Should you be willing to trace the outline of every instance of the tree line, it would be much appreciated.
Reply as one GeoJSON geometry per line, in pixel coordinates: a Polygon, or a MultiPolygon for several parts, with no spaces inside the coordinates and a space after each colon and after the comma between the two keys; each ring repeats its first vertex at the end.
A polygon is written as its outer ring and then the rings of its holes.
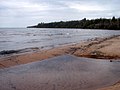
{"type": "Polygon", "coordinates": [[[90,20],[85,18],[81,20],[67,21],[54,22],[48,23],[39,23],[38,25],[32,26],[28,26],[28,28],[75,28],[90,29],[107,29],[116,30],[120,30],[120,18],[115,18],[114,16],[110,19],[102,18],[96,19],[92,19],[90,20]]]}

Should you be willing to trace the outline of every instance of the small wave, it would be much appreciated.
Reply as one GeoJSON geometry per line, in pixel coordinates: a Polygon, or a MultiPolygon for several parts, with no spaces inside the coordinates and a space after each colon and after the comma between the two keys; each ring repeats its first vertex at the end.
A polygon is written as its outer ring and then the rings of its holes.
{"type": "Polygon", "coordinates": [[[49,36],[60,35],[65,35],[65,33],[57,33],[53,34],[46,34],[49,36]]]}
{"type": "Polygon", "coordinates": [[[35,51],[39,50],[39,48],[37,47],[29,47],[31,48],[27,48],[16,50],[6,50],[0,51],[0,55],[6,55],[15,54],[22,53],[35,51]]]}
{"type": "Polygon", "coordinates": [[[32,39],[29,41],[25,43],[38,43],[42,41],[43,40],[34,39],[32,39]]]}

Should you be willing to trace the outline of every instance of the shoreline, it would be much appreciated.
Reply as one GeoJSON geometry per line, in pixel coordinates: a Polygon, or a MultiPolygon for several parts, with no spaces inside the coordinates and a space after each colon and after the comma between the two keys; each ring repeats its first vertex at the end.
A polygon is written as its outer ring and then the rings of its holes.
{"type": "MultiPolygon", "coordinates": [[[[11,67],[12,66],[23,64],[26,64],[32,62],[44,60],[50,58],[52,58],[58,56],[67,54],[74,55],[80,57],[94,58],[99,60],[100,59],[104,59],[102,60],[106,59],[111,61],[110,62],[116,61],[116,60],[120,59],[120,35],[114,35],[116,36],[112,36],[104,38],[96,38],[92,40],[91,39],[81,43],[78,43],[69,45],[65,45],[46,50],[39,50],[35,49],[35,51],[29,52],[29,49],[28,52],[24,52],[24,49],[22,52],[24,53],[20,53],[14,54],[14,53],[7,56],[8,55],[6,55],[1,58],[0,59],[0,69],[7,68],[11,67]]],[[[117,82],[116,84],[106,87],[104,87],[97,90],[119,90],[120,86],[120,82],[117,82]]]]}
{"type": "Polygon", "coordinates": [[[7,55],[4,56],[0,58],[0,68],[4,68],[16,65],[25,64],[31,62],[39,61],[50,58],[61,55],[68,54],[74,55],[79,57],[83,57],[99,59],[109,59],[107,60],[111,59],[115,60],[120,58],[120,35],[116,35],[112,36],[104,38],[96,38],[92,40],[91,39],[84,42],[73,44],[67,45],[63,45],[59,47],[51,48],[53,49],[41,50],[36,49],[38,48],[33,48],[33,51],[31,52],[30,53],[28,49],[28,52],[25,52],[25,50],[21,51],[23,53],[19,53],[15,54],[14,53],[7,56],[7,55]],[[117,52],[112,52],[115,51],[117,52]]]}

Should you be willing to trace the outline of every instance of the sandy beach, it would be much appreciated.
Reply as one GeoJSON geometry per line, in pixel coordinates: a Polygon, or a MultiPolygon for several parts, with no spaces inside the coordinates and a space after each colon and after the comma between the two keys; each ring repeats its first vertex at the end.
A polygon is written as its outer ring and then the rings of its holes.
{"type": "MultiPolygon", "coordinates": [[[[110,61],[114,62],[112,61],[119,60],[120,58],[120,36],[116,35],[118,36],[114,36],[103,38],[96,38],[92,40],[89,40],[85,42],[69,45],[65,45],[60,47],[52,48],[54,49],[42,50],[37,50],[33,52],[25,53],[16,53],[18,54],[14,53],[9,55],[4,55],[1,57],[0,58],[0,66],[1,70],[3,68],[7,68],[13,66],[22,64],[26,64],[32,62],[44,60],[50,58],[52,58],[58,56],[67,54],[74,55],[80,57],[94,58],[98,60],[102,60],[106,59],[106,60],[110,61]]],[[[119,90],[120,86],[120,84],[118,83],[112,86],[100,89],[98,90],[119,90]]]]}

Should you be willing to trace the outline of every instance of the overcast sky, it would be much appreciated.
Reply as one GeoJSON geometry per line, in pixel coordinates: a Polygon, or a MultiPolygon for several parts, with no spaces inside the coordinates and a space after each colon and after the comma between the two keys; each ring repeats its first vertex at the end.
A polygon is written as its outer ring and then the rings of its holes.
{"type": "Polygon", "coordinates": [[[91,19],[92,18],[98,18],[103,17],[110,18],[113,16],[120,17],[120,0],[0,0],[0,27],[25,27],[29,25],[34,25],[39,23],[40,22],[49,22],[58,21],[75,20],[79,20],[83,18],[91,19]]]}

